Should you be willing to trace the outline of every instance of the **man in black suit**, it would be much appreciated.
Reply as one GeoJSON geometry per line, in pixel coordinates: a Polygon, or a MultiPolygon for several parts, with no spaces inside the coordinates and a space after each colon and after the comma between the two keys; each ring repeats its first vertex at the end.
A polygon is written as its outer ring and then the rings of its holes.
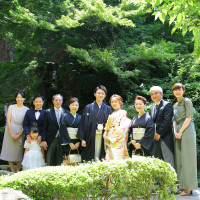
{"type": "MultiPolygon", "coordinates": [[[[24,118],[23,125],[24,130],[25,134],[25,137],[28,141],[31,140],[29,136],[29,132],[31,127],[33,123],[37,123],[38,129],[41,136],[42,127],[43,123],[43,119],[45,111],[42,107],[44,102],[43,96],[39,95],[41,94],[37,94],[34,96],[33,103],[33,104],[35,108],[28,110],[27,111],[24,118]]],[[[41,137],[38,137],[39,142],[41,142],[41,137]]]]}
{"type": "Polygon", "coordinates": [[[171,103],[163,100],[163,91],[161,87],[157,86],[154,86],[150,88],[151,98],[153,100],[155,104],[151,109],[150,113],[152,117],[155,124],[156,129],[155,134],[155,139],[157,142],[157,157],[169,163],[174,167],[174,146],[173,137],[172,126],[173,108],[171,103]]]}
{"type": "Polygon", "coordinates": [[[61,145],[62,143],[59,130],[61,120],[68,111],[64,109],[61,107],[63,102],[63,96],[59,94],[57,94],[52,97],[52,101],[54,105],[54,107],[47,110],[46,111],[44,117],[42,135],[43,146],[46,150],[47,147],[47,165],[52,166],[60,165],[62,162],[63,158],[62,153],[62,149],[61,145]]]}

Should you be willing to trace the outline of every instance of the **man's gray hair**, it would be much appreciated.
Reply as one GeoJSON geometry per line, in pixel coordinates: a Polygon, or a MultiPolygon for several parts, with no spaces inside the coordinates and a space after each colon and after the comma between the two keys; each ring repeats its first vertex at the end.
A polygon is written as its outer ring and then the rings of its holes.
{"type": "Polygon", "coordinates": [[[54,100],[56,96],[60,96],[62,99],[63,102],[63,96],[60,94],[55,94],[54,96],[53,94],[52,100],[54,100]]]}
{"type": "Polygon", "coordinates": [[[152,86],[150,89],[150,94],[152,90],[155,90],[162,94],[163,92],[162,88],[159,86],[152,86]]]}

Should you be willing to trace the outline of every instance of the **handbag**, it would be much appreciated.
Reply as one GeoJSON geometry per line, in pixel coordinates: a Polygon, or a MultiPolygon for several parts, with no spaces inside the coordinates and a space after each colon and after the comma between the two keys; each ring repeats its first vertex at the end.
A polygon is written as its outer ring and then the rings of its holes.
{"type": "Polygon", "coordinates": [[[65,159],[63,161],[63,165],[75,165],[81,162],[81,154],[80,156],[79,152],[77,148],[78,153],[76,154],[70,154],[71,150],[70,148],[69,155],[65,156],[65,159]]]}
{"type": "Polygon", "coordinates": [[[138,156],[144,156],[144,151],[141,147],[141,149],[136,149],[132,151],[132,157],[133,155],[138,156]],[[137,150],[141,150],[142,151],[142,155],[139,153],[137,153],[137,150]]]}

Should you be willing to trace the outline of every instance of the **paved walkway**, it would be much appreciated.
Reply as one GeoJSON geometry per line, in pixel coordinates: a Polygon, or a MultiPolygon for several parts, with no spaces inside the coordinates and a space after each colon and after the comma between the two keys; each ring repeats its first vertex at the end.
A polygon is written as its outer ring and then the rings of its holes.
{"type": "Polygon", "coordinates": [[[196,189],[198,190],[193,190],[193,194],[189,195],[190,196],[185,196],[175,195],[176,198],[174,199],[179,200],[200,200],[200,188],[196,189]]]}

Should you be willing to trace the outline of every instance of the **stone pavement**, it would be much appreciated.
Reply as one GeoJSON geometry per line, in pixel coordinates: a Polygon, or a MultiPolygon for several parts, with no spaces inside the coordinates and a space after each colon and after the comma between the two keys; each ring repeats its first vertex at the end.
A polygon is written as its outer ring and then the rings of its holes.
{"type": "Polygon", "coordinates": [[[21,192],[21,191],[8,188],[0,190],[0,200],[31,200],[30,198],[21,192]]]}
{"type": "Polygon", "coordinates": [[[175,195],[175,199],[178,200],[200,200],[200,188],[199,188],[195,190],[193,190],[193,194],[189,195],[190,196],[185,196],[175,195]]]}

